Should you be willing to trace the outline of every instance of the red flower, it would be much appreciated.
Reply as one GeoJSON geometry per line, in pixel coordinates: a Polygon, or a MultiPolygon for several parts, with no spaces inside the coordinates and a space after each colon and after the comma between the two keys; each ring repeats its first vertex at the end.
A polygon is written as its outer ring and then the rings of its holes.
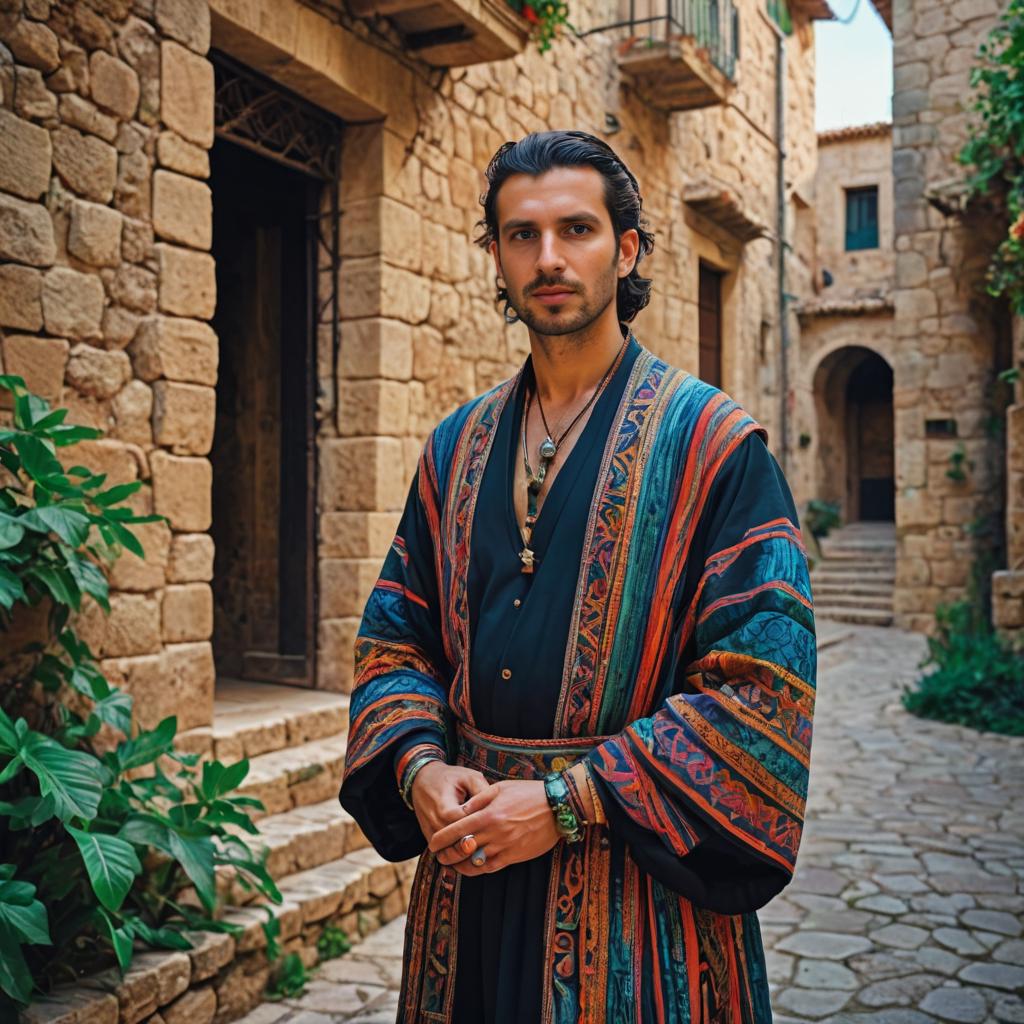
{"type": "Polygon", "coordinates": [[[1024,241],[1024,212],[1022,212],[1010,228],[1010,236],[1016,240],[1020,241],[1024,241]]]}
{"type": "Polygon", "coordinates": [[[534,24],[538,23],[539,19],[537,13],[533,7],[526,5],[523,9],[523,16],[529,21],[534,24]]]}

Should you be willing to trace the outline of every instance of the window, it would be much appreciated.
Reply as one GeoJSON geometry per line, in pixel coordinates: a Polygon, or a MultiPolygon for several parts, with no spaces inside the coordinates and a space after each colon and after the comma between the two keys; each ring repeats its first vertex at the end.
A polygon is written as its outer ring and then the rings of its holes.
{"type": "Polygon", "coordinates": [[[871,186],[846,190],[846,222],[845,247],[847,251],[879,248],[878,220],[878,186],[871,186]]]}
{"type": "Polygon", "coordinates": [[[789,10],[787,0],[767,0],[767,9],[769,17],[774,21],[784,33],[788,35],[792,33],[793,29],[792,19],[789,10]]]}

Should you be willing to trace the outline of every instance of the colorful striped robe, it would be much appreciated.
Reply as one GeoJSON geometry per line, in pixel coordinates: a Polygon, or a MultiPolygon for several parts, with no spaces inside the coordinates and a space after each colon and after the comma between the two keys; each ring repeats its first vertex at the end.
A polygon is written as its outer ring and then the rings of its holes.
{"type": "MultiPolygon", "coordinates": [[[[420,853],[426,844],[414,816],[399,799],[390,765],[394,745],[415,730],[431,728],[454,760],[478,766],[491,778],[530,778],[583,756],[630,821],[658,837],[667,856],[685,859],[711,827],[739,846],[770,882],[757,905],[783,887],[794,871],[807,791],[816,654],[806,557],[794,514],[751,523],[739,542],[707,557],[694,599],[682,607],[682,568],[711,486],[724,462],[757,424],[725,394],[642,350],[634,364],[606,444],[586,532],[556,720],[557,731],[550,744],[481,737],[474,729],[468,694],[467,568],[475,502],[498,418],[516,377],[460,408],[435,428],[423,449],[409,500],[420,502],[435,542],[417,562],[397,536],[365,611],[356,642],[356,672],[342,800],[383,856],[396,860],[420,853]],[[369,800],[357,797],[350,780],[367,771],[380,773],[369,800]],[[433,571],[441,608],[427,609],[420,574],[433,571]],[[679,664],[684,648],[699,652],[689,664],[679,664]]],[[[592,826],[583,842],[554,847],[545,934],[544,1020],[556,1022],[765,1024],[771,1017],[756,910],[721,889],[712,906],[697,906],[640,868],[615,830],[592,826]]],[[[461,876],[426,853],[420,858],[411,895],[399,1023],[450,1022],[458,950],[457,911],[461,876]]]]}

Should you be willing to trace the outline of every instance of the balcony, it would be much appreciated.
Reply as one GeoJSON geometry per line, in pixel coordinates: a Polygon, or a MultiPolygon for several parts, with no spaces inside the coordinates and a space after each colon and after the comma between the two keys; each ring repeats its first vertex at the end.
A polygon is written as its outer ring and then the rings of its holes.
{"type": "Polygon", "coordinates": [[[733,87],[739,48],[738,12],[732,0],[623,0],[622,21],[603,29],[624,28],[628,34],[619,47],[619,64],[622,71],[631,79],[642,98],[656,108],[668,111],[693,110],[724,103],[733,87]]]}
{"type": "Polygon", "coordinates": [[[401,35],[406,50],[427,63],[442,67],[467,65],[501,60],[517,55],[524,49],[529,33],[529,23],[504,0],[349,0],[348,9],[357,17],[386,16],[401,35]]]}

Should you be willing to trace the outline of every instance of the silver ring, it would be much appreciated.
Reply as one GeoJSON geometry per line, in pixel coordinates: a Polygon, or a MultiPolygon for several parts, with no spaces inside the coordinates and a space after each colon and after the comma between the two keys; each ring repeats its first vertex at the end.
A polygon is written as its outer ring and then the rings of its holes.
{"type": "Polygon", "coordinates": [[[474,866],[481,867],[486,861],[487,857],[486,853],[482,848],[478,848],[470,857],[471,862],[474,866]]]}

